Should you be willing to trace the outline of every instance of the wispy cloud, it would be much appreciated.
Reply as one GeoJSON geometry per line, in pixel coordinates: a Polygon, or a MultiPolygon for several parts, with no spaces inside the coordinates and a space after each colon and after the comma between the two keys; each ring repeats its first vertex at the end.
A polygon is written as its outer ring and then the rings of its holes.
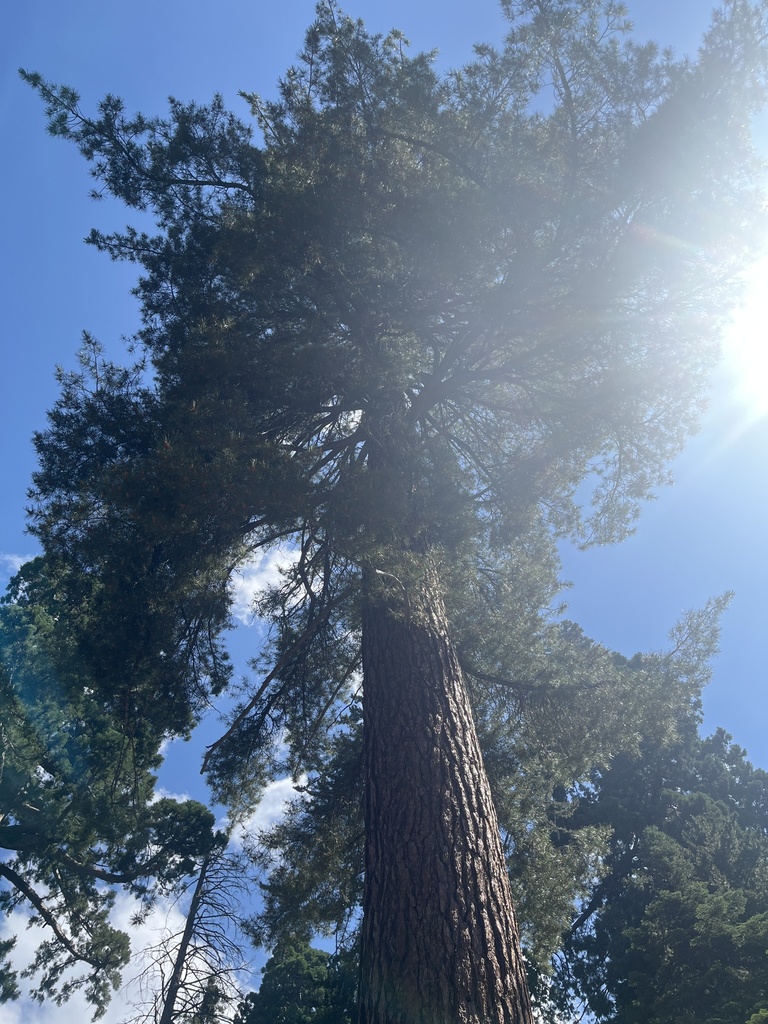
{"type": "Polygon", "coordinates": [[[20,555],[7,553],[0,553],[0,570],[2,570],[2,575],[11,576],[18,572],[23,564],[35,557],[33,554],[20,555]]]}
{"type": "Polygon", "coordinates": [[[162,799],[168,798],[180,803],[188,802],[191,798],[187,792],[180,793],[171,791],[161,786],[157,786],[154,791],[150,802],[154,803],[162,799]]]}
{"type": "Polygon", "coordinates": [[[254,604],[261,593],[269,587],[279,583],[281,578],[281,570],[290,566],[295,560],[295,554],[291,551],[277,547],[241,567],[233,578],[230,585],[233,597],[233,614],[242,625],[253,625],[255,620],[254,604]]]}
{"type": "Polygon", "coordinates": [[[261,799],[252,813],[234,828],[231,839],[233,843],[240,844],[246,835],[254,836],[272,827],[283,817],[289,803],[299,795],[297,788],[306,782],[306,777],[301,777],[296,783],[290,776],[270,783],[265,789],[261,799]]]}

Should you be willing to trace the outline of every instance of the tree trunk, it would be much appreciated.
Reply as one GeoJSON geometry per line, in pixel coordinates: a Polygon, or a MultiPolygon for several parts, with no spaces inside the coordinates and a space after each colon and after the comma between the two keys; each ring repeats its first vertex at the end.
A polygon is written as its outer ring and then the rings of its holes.
{"type": "Polygon", "coordinates": [[[173,969],[163,1001],[162,1011],[158,1024],[171,1024],[176,1018],[176,1002],[183,984],[184,971],[187,964],[187,956],[197,922],[197,917],[206,881],[206,877],[212,854],[208,854],[203,861],[187,915],[181,941],[175,957],[173,969]]]}
{"type": "Polygon", "coordinates": [[[468,696],[448,630],[443,603],[435,580],[428,577],[418,594],[408,594],[404,609],[396,613],[384,603],[370,603],[363,611],[363,628],[366,858],[361,966],[360,1024],[531,1024],[531,1009],[498,824],[472,718],[468,696]]]}

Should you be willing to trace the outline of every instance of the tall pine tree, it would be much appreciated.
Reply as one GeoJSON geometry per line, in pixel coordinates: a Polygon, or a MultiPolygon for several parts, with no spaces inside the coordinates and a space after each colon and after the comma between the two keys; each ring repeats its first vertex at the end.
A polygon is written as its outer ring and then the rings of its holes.
{"type": "Polygon", "coordinates": [[[187,730],[206,695],[229,681],[220,633],[228,622],[233,574],[261,551],[282,543],[289,554],[282,580],[261,606],[273,625],[261,682],[247,695],[205,763],[222,796],[244,801],[282,762],[286,735],[290,767],[312,771],[362,672],[365,844],[360,1006],[363,1024],[441,1021],[524,1024],[531,1013],[501,839],[456,643],[456,609],[479,608],[509,584],[517,563],[564,535],[595,543],[623,537],[693,425],[723,319],[735,297],[730,282],[748,256],[761,209],[745,124],[765,82],[765,6],[733,0],[717,14],[695,64],[677,63],[629,37],[621,6],[601,0],[504,0],[511,28],[501,50],[484,47],[464,70],[440,77],[427,55],[407,56],[401,36],[376,37],[324,0],[275,102],[248,95],[253,127],[227,113],[218,99],[203,107],[172,102],[169,119],[128,118],[113,96],[88,118],[73,91],[27,76],[47,102],[50,131],[78,144],[102,189],[156,218],[157,233],[92,234],[95,246],[141,265],[142,345],[152,372],[118,375],[91,347],[83,374],[67,376],[48,431],[39,436],[33,528],[45,546],[50,571],[80,630],[80,649],[108,702],[141,719],[150,700],[166,731],[187,730]]]}

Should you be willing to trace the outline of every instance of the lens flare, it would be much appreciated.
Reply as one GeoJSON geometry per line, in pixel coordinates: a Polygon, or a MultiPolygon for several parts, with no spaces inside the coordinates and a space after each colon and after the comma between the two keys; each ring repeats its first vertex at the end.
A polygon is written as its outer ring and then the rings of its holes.
{"type": "Polygon", "coordinates": [[[752,423],[768,414],[768,253],[753,264],[745,274],[746,289],[743,303],[734,313],[733,319],[724,337],[725,368],[729,376],[734,398],[740,406],[746,419],[752,423]]]}

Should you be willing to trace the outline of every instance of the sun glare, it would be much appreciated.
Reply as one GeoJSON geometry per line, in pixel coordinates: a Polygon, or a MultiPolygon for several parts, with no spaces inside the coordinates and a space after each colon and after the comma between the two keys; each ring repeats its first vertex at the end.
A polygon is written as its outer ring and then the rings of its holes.
{"type": "Polygon", "coordinates": [[[768,414],[768,255],[764,255],[746,273],[747,285],[743,304],[735,311],[732,323],[725,334],[724,351],[726,368],[731,379],[735,399],[742,408],[746,419],[752,423],[768,414]]]}

